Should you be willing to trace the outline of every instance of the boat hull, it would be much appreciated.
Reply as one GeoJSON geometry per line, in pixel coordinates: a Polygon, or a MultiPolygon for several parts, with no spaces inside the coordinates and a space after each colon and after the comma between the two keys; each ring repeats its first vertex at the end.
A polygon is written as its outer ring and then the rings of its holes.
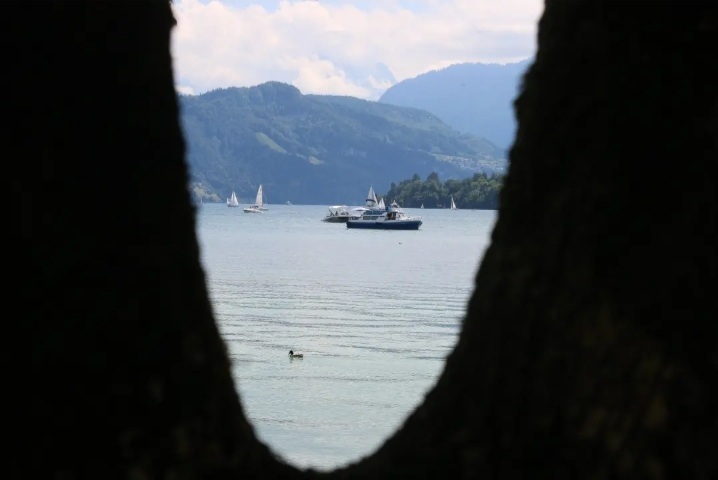
{"type": "Polygon", "coordinates": [[[322,221],[330,223],[346,223],[350,217],[346,216],[327,216],[322,219],[322,221]]]}
{"type": "Polygon", "coordinates": [[[347,223],[347,228],[364,229],[396,230],[418,230],[423,222],[420,220],[380,220],[376,221],[356,220],[349,220],[347,223]]]}

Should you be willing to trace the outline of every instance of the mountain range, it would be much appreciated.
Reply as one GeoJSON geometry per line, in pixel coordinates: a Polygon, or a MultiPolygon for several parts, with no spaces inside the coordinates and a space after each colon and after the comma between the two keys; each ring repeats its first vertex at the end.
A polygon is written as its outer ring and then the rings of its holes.
{"type": "MultiPolygon", "coordinates": [[[[416,174],[424,178],[434,171],[442,179],[467,178],[476,173],[503,174],[506,168],[506,149],[471,130],[471,113],[462,111],[458,103],[469,103],[459,95],[430,95],[426,91],[452,89],[449,85],[466,72],[466,92],[481,90],[467,85],[482,81],[471,74],[473,70],[462,65],[399,83],[387,91],[378,102],[342,96],[322,95],[304,95],[295,87],[278,82],[268,82],[257,86],[219,89],[199,95],[179,95],[181,124],[186,142],[192,194],[206,201],[223,201],[235,190],[244,204],[254,199],[258,185],[262,183],[268,203],[323,204],[363,204],[363,197],[370,185],[378,192],[387,192],[393,185],[416,174]],[[428,98],[445,99],[431,103],[428,98]],[[441,76],[448,78],[442,87],[441,76]]],[[[503,105],[494,98],[494,103],[484,108],[475,107],[476,119],[487,117],[487,109],[494,112],[496,126],[488,132],[498,138],[513,128],[510,99],[503,105]]],[[[503,69],[510,76],[511,69],[503,69]]]]}

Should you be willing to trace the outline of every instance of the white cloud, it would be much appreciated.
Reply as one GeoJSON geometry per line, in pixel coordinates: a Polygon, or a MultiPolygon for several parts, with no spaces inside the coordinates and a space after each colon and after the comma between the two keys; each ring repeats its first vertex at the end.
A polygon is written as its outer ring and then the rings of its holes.
{"type": "Polygon", "coordinates": [[[543,10],[543,0],[311,0],[252,1],[248,0],[175,0],[172,7],[178,24],[171,34],[177,89],[184,93],[200,93],[217,88],[255,85],[268,81],[291,83],[305,93],[347,95],[374,100],[396,82],[456,63],[470,62],[501,63],[515,62],[534,55],[538,19],[543,10]]]}

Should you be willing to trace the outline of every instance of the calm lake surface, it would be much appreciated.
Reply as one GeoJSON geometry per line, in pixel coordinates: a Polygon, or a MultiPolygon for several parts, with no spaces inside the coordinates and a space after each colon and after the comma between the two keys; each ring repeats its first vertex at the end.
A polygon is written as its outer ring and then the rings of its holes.
{"type": "Polygon", "coordinates": [[[372,453],[397,429],[435,383],[443,369],[445,358],[455,346],[478,266],[496,220],[496,211],[407,209],[408,214],[422,216],[424,223],[418,231],[383,231],[347,229],[345,225],[322,222],[328,206],[271,205],[265,214],[248,214],[224,204],[208,204],[198,207],[197,230],[215,316],[233,362],[233,374],[245,411],[259,438],[284,460],[301,468],[334,469],[372,453]],[[303,359],[289,359],[288,350],[303,351],[303,359]]]}

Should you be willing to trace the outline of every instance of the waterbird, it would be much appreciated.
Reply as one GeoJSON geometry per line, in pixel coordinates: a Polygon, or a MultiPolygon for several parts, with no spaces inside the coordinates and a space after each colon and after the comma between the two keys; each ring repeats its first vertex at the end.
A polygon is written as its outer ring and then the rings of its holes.
{"type": "Polygon", "coordinates": [[[295,352],[292,350],[289,351],[289,356],[292,358],[303,358],[303,353],[299,352],[295,352]]]}

